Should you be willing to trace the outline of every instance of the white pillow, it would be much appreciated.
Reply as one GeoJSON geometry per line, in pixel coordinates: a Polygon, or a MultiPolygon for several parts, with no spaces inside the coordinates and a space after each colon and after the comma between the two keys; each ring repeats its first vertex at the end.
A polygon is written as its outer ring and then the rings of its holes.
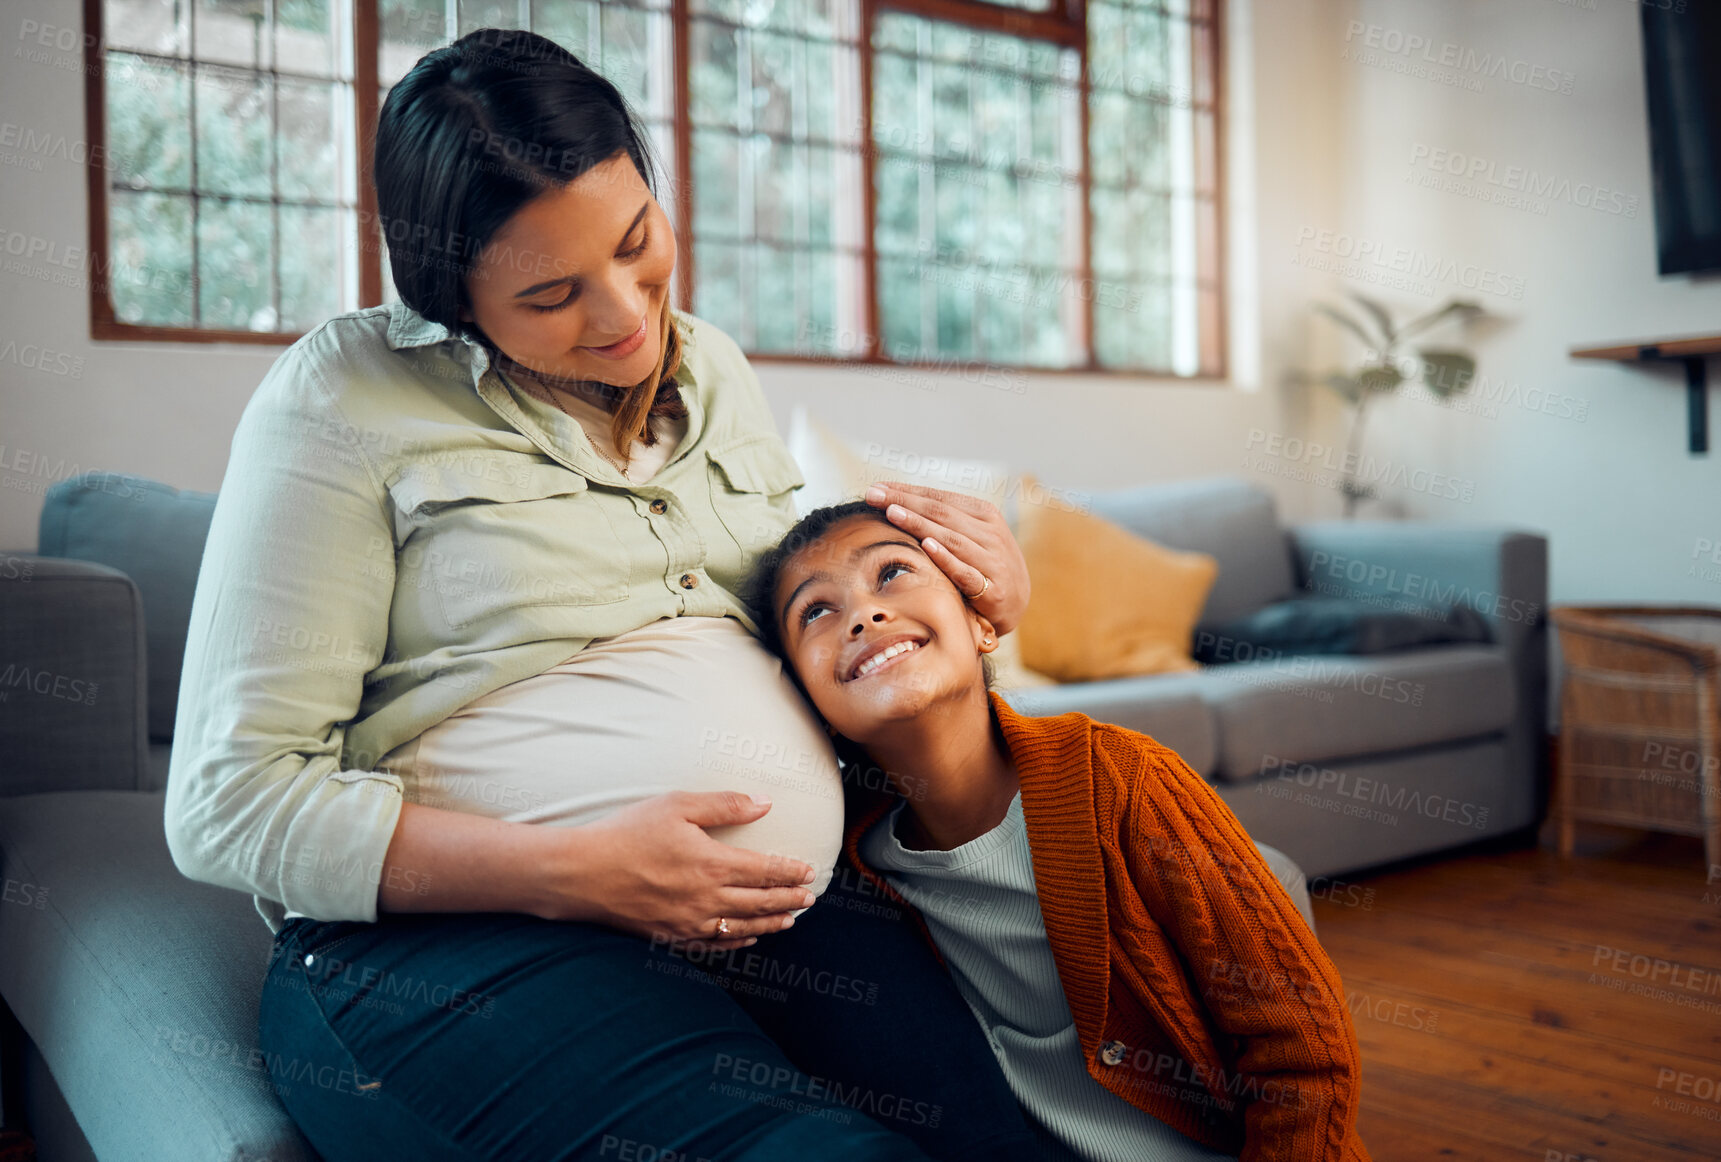
{"type": "Polygon", "coordinates": [[[807,483],[794,493],[797,515],[803,517],[814,509],[860,497],[866,486],[864,466],[856,455],[824,425],[811,417],[804,407],[798,406],[792,412],[787,447],[807,483]]]}
{"type": "Polygon", "coordinates": [[[1016,490],[1007,466],[1001,461],[958,459],[922,453],[894,443],[845,441],[799,405],[792,413],[787,447],[808,483],[795,493],[798,514],[802,516],[816,508],[861,497],[872,482],[887,480],[917,484],[988,499],[1003,509],[1016,490]]]}

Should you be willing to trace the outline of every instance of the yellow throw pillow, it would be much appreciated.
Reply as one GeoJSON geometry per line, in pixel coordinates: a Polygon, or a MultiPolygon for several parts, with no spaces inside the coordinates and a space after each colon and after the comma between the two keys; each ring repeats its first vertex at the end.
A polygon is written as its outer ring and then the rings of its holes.
{"type": "Polygon", "coordinates": [[[1030,604],[1017,631],[1024,666],[1065,683],[1199,668],[1189,655],[1194,627],[1219,570],[1216,559],[1207,554],[1172,550],[1134,534],[1117,525],[1054,500],[1028,504],[1031,478],[1024,477],[1017,535],[1027,562],[1032,588],[1030,604]]]}

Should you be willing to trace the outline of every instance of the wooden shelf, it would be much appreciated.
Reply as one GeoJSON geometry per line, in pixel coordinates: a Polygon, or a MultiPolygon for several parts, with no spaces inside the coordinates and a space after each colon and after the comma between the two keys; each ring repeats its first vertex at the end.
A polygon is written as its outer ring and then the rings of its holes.
{"type": "Polygon", "coordinates": [[[1691,455],[1705,455],[1708,449],[1707,386],[1707,358],[1721,354],[1721,334],[1633,342],[1599,347],[1575,348],[1570,351],[1570,357],[1631,363],[1646,362],[1681,362],[1685,367],[1688,405],[1688,448],[1691,455]]]}

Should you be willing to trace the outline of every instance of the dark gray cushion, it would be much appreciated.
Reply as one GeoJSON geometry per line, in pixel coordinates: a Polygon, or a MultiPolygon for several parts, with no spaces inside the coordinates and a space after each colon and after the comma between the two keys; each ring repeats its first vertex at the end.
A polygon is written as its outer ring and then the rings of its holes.
{"type": "Polygon", "coordinates": [[[1209,478],[1092,494],[1092,513],[1159,544],[1179,550],[1204,552],[1218,559],[1219,573],[1199,619],[1203,625],[1238,618],[1291,594],[1295,587],[1289,539],[1278,522],[1272,496],[1251,483],[1231,478],[1209,478]]]}
{"type": "Polygon", "coordinates": [[[1196,631],[1192,656],[1206,665],[1276,659],[1291,654],[1362,655],[1392,652],[1425,645],[1470,642],[1483,643],[1492,640],[1488,623],[1484,616],[1465,604],[1441,610],[1384,609],[1349,598],[1315,595],[1279,600],[1246,616],[1196,631]]]}
{"type": "Polygon", "coordinates": [[[0,912],[0,991],[44,1056],[91,1145],[104,1161],[173,1159],[188,1162],[229,1162],[239,1158],[313,1162],[317,1158],[274,1095],[257,1044],[258,1005],[272,939],[248,895],[188,880],[173,865],[164,839],[162,794],[135,792],[71,792],[0,799],[0,859],[9,895],[0,912]]]}
{"type": "Polygon", "coordinates": [[[49,791],[100,789],[138,790],[146,786],[144,644],[143,613],[138,589],[126,574],[91,562],[8,554],[0,559],[0,794],[13,795],[49,791]]]}
{"type": "Polygon", "coordinates": [[[1219,742],[1215,773],[1226,781],[1247,783],[1288,763],[1311,762],[1405,750],[1481,737],[1506,729],[1517,709],[1517,697],[1506,651],[1497,645],[1450,645],[1368,657],[1302,655],[1273,662],[1211,667],[1200,673],[1201,694],[1215,715],[1219,742]]]}
{"type": "Polygon", "coordinates": [[[61,482],[47,490],[39,527],[39,552],[44,556],[76,558],[106,564],[132,577],[142,595],[148,648],[148,718],[150,738],[163,740],[171,737],[192,600],[217,494],[183,491],[143,478],[91,471],[61,482]]]}

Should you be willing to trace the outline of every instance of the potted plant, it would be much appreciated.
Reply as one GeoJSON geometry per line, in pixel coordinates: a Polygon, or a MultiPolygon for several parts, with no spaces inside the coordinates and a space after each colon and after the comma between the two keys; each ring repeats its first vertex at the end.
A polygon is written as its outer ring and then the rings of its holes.
{"type": "Polygon", "coordinates": [[[1346,519],[1352,517],[1359,501],[1376,497],[1376,489],[1358,478],[1361,438],[1368,405],[1375,397],[1390,394],[1409,378],[1417,377],[1435,397],[1445,399],[1468,390],[1477,369],[1474,357],[1465,350],[1427,346],[1405,350],[1403,345],[1413,337],[1453,321],[1466,324],[1483,313],[1483,308],[1473,300],[1455,298],[1400,325],[1384,305],[1359,293],[1348,292],[1361,308],[1360,314],[1332,304],[1317,304],[1316,310],[1361,340],[1365,347],[1363,363],[1351,372],[1330,372],[1322,381],[1351,405],[1352,413],[1340,483],[1346,519]]]}

